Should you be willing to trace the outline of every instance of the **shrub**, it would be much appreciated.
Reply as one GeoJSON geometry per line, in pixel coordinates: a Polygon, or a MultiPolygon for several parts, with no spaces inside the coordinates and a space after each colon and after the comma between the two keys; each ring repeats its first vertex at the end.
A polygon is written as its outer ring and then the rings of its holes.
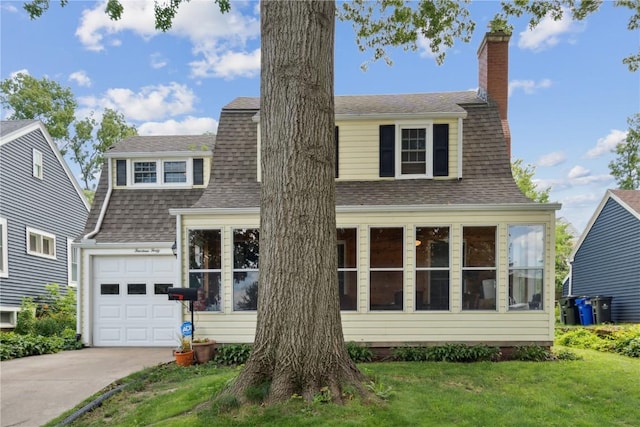
{"type": "Polygon", "coordinates": [[[6,333],[0,333],[0,360],[5,360],[35,355],[54,353],[64,350],[67,344],[64,338],[55,336],[53,337],[44,337],[32,334],[22,335],[11,332],[6,333]]]}
{"type": "Polygon", "coordinates": [[[528,346],[524,346],[516,347],[513,352],[511,356],[512,359],[524,361],[532,361],[539,362],[544,361],[551,360],[555,357],[549,350],[544,347],[535,345],[530,345],[528,346]]]}
{"type": "Polygon", "coordinates": [[[594,328],[574,328],[570,329],[560,328],[556,330],[555,344],[578,348],[589,349],[607,352],[613,352],[630,357],[640,357],[640,325],[631,325],[629,326],[598,326],[594,328]]]}
{"type": "Polygon", "coordinates": [[[214,358],[214,362],[219,365],[238,365],[246,363],[251,353],[252,347],[250,344],[226,344],[217,349],[217,353],[214,358]]]}
{"type": "Polygon", "coordinates": [[[497,360],[501,354],[499,348],[483,345],[477,345],[471,346],[464,344],[446,344],[448,345],[425,347],[403,347],[394,349],[393,353],[395,360],[410,361],[437,361],[460,362],[471,362],[497,360]]]}
{"type": "Polygon", "coordinates": [[[351,342],[346,343],[346,348],[349,355],[352,360],[356,363],[367,362],[371,362],[373,355],[373,351],[368,347],[364,345],[361,345],[351,341],[351,342]]]}
{"type": "Polygon", "coordinates": [[[33,298],[28,297],[24,297],[21,302],[20,310],[17,315],[17,322],[15,327],[14,332],[18,334],[30,334],[34,333],[35,329],[35,319],[36,305],[33,300],[33,298]]]}

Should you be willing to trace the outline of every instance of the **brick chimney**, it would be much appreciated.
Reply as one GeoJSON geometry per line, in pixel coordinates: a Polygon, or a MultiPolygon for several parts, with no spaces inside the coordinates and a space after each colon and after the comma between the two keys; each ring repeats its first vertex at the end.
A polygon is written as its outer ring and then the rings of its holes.
{"type": "Polygon", "coordinates": [[[503,131],[507,146],[507,151],[510,159],[511,155],[511,139],[508,121],[508,50],[510,35],[502,31],[486,33],[484,38],[478,50],[479,76],[479,94],[484,99],[489,98],[497,103],[502,124],[503,131]]]}

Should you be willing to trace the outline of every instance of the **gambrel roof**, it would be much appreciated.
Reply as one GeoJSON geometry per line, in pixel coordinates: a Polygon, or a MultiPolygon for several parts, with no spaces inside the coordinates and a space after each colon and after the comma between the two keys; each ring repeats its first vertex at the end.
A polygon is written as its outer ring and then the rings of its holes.
{"type": "MultiPolygon", "coordinates": [[[[436,112],[453,112],[466,114],[464,123],[462,179],[438,180],[412,179],[371,181],[336,181],[336,198],[338,207],[351,206],[421,206],[474,205],[533,204],[519,189],[513,180],[499,113],[495,104],[484,101],[472,91],[430,94],[355,96],[336,97],[336,114],[356,114],[366,115],[367,111],[373,111],[377,114],[430,114],[436,112]]],[[[210,184],[193,208],[239,208],[258,207],[260,186],[257,180],[257,125],[254,118],[258,112],[259,98],[238,98],[223,108],[220,120],[210,184]]]]}

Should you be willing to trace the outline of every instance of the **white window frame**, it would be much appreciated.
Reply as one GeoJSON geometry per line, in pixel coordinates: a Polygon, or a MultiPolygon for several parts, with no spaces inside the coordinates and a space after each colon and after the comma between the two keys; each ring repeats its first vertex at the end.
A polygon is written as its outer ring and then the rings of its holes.
{"type": "Polygon", "coordinates": [[[26,227],[26,244],[27,254],[44,258],[51,259],[56,259],[56,235],[49,233],[29,227],[26,227]],[[46,254],[42,251],[34,250],[31,246],[31,241],[30,237],[32,234],[37,236],[40,241],[40,250],[43,246],[43,239],[47,238],[52,240],[53,255],[46,254]]]}
{"type": "MultiPolygon", "coordinates": [[[[418,309],[416,295],[414,297],[414,310],[420,312],[447,312],[451,311],[452,293],[452,265],[453,261],[452,256],[452,225],[416,225],[414,228],[414,236],[416,236],[416,249],[414,255],[414,294],[415,294],[417,286],[417,273],[423,271],[430,272],[441,271],[445,271],[449,273],[449,283],[448,287],[449,299],[449,305],[447,309],[441,309],[437,310],[429,309],[418,309]],[[423,229],[426,228],[442,228],[448,230],[448,259],[449,267],[418,267],[418,256],[417,245],[418,247],[417,233],[418,229],[423,229]]],[[[426,242],[420,242],[420,244],[432,242],[428,241],[426,242]]]]}
{"type": "Polygon", "coordinates": [[[500,242],[499,238],[500,232],[498,224],[462,224],[460,234],[462,237],[460,257],[460,268],[461,272],[460,277],[461,282],[460,287],[460,296],[462,301],[465,289],[464,282],[465,272],[470,271],[495,271],[495,294],[496,296],[495,307],[491,309],[470,308],[468,309],[462,308],[462,311],[469,312],[482,311],[497,312],[499,307],[498,301],[500,278],[498,266],[500,262],[500,242]],[[495,229],[494,237],[495,251],[494,257],[495,263],[493,267],[464,267],[464,253],[466,249],[467,242],[464,238],[464,232],[465,228],[482,228],[485,227],[494,227],[495,229]]]}
{"type": "Polygon", "coordinates": [[[5,278],[9,277],[8,254],[8,238],[7,219],[0,217],[0,224],[1,228],[0,235],[0,244],[2,248],[2,252],[0,255],[0,277],[5,278]]]}
{"type": "Polygon", "coordinates": [[[407,279],[406,269],[407,261],[407,248],[406,246],[407,230],[405,226],[387,225],[369,225],[367,232],[368,257],[367,262],[367,279],[368,283],[367,294],[367,312],[378,312],[401,313],[408,311],[405,303],[406,299],[407,279]],[[371,309],[371,272],[402,272],[402,291],[403,293],[402,310],[387,310],[371,309]],[[402,229],[402,267],[371,267],[371,253],[372,249],[371,236],[371,229],[395,229],[402,229]]]}
{"type": "Polygon", "coordinates": [[[191,158],[183,158],[185,157],[175,158],[154,159],[144,158],[127,159],[127,186],[141,188],[174,187],[184,187],[193,185],[193,162],[191,158]],[[135,164],[137,163],[155,163],[156,167],[156,182],[152,183],[136,183],[134,174],[135,164]],[[179,183],[169,183],[164,181],[165,163],[168,162],[181,162],[185,163],[185,182],[179,183]]]}
{"type": "Polygon", "coordinates": [[[433,178],[433,121],[429,120],[421,120],[419,121],[400,121],[395,123],[395,163],[396,178],[400,179],[433,178]],[[425,174],[402,174],[402,129],[425,129],[425,174]]]}
{"type": "Polygon", "coordinates": [[[38,179],[43,180],[43,156],[42,152],[34,148],[33,147],[32,170],[32,175],[38,179]]]}
{"type": "Polygon", "coordinates": [[[9,313],[10,321],[8,322],[0,322],[0,328],[7,329],[12,329],[16,327],[17,323],[17,315],[21,309],[18,307],[14,307],[0,306],[0,312],[5,313],[9,313]]]}
{"type": "MultiPolygon", "coordinates": [[[[355,230],[356,252],[355,264],[356,268],[338,267],[337,272],[356,272],[356,284],[357,288],[356,295],[356,306],[355,310],[341,310],[349,313],[360,312],[359,303],[359,284],[360,278],[359,267],[360,263],[359,236],[359,227],[354,225],[348,225],[344,226],[336,226],[336,230],[341,229],[351,229],[355,230]]],[[[337,240],[337,246],[341,246],[341,245],[345,247],[345,256],[346,254],[346,240],[337,240]]]]}
{"type": "Polygon", "coordinates": [[[186,287],[189,287],[190,277],[190,273],[219,273],[220,275],[221,281],[219,293],[219,310],[199,311],[196,313],[220,313],[224,312],[223,305],[224,307],[224,287],[225,287],[223,275],[224,257],[224,230],[220,228],[195,227],[186,229],[186,235],[187,243],[186,248],[187,266],[189,266],[187,270],[187,283],[186,287]],[[221,252],[220,268],[216,269],[194,268],[190,268],[189,264],[190,249],[189,246],[189,234],[194,231],[218,231],[220,234],[220,254],[221,252]]]}
{"type": "MultiPolygon", "coordinates": [[[[547,248],[546,233],[546,226],[542,223],[529,223],[523,224],[513,223],[507,225],[507,250],[508,258],[511,254],[511,248],[513,243],[511,240],[511,227],[542,227],[542,237],[541,248],[542,264],[538,266],[534,265],[529,265],[516,267],[512,266],[511,259],[508,259],[509,271],[509,277],[512,277],[512,272],[517,271],[537,270],[541,271],[541,292],[540,296],[541,300],[539,302],[541,306],[539,310],[544,311],[546,308],[544,303],[545,291],[545,283],[546,265],[545,261],[547,248]]],[[[507,295],[508,303],[507,307],[509,312],[518,312],[522,311],[526,312],[532,309],[526,306],[524,310],[512,306],[512,300],[513,296],[511,294],[512,290],[511,286],[508,286],[507,295]]],[[[530,299],[533,295],[527,296],[525,301],[519,301],[520,304],[524,303],[528,304],[530,299]]]]}
{"type": "Polygon", "coordinates": [[[79,249],[72,245],[74,239],[67,238],[67,253],[68,275],[68,285],[71,287],[77,287],[79,270],[78,269],[79,265],[78,258],[79,253],[79,249]],[[76,277],[73,281],[74,272],[75,272],[76,277]],[[75,262],[73,261],[75,257],[75,262]]]}

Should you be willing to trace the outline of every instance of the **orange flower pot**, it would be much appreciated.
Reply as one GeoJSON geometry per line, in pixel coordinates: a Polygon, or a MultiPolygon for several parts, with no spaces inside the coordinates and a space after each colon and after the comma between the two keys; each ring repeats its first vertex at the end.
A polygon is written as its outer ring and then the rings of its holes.
{"type": "Polygon", "coordinates": [[[193,350],[189,350],[191,351],[183,352],[177,352],[179,351],[174,352],[175,360],[176,358],[176,364],[180,366],[189,366],[193,364],[194,360],[194,354],[193,350]]]}

